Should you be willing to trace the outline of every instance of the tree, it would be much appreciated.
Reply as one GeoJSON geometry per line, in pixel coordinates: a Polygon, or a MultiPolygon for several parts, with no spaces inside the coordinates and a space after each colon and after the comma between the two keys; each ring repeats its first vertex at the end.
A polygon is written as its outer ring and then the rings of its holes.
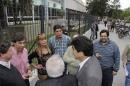
{"type": "Polygon", "coordinates": [[[118,16],[118,12],[120,12],[119,7],[120,9],[120,4],[119,0],[95,0],[91,1],[87,7],[88,13],[91,15],[103,17],[104,16],[109,16],[114,17],[118,16]]]}
{"type": "Polygon", "coordinates": [[[119,0],[111,0],[109,4],[107,15],[110,17],[118,19],[116,18],[119,18],[121,16],[121,12],[123,12],[118,8],[120,8],[120,4],[119,0]]]}
{"type": "Polygon", "coordinates": [[[88,12],[90,15],[99,16],[104,17],[102,16],[106,15],[106,11],[108,3],[109,0],[95,0],[91,1],[87,7],[88,12]]]}

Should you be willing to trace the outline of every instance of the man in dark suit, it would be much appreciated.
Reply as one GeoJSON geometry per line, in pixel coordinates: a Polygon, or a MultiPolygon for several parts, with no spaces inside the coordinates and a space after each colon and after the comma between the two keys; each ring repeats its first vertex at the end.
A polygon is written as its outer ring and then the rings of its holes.
{"type": "Polygon", "coordinates": [[[7,41],[4,41],[0,42],[0,86],[26,86],[26,85],[19,71],[10,63],[10,59],[12,59],[12,54],[11,43],[7,41]]]}
{"type": "Polygon", "coordinates": [[[74,76],[68,75],[63,76],[64,69],[65,67],[63,66],[65,66],[63,61],[61,57],[58,55],[54,55],[48,59],[46,63],[46,67],[47,73],[50,78],[49,78],[46,80],[41,80],[37,81],[36,85],[34,86],[77,86],[78,85],[77,82],[76,78],[74,76]]]}
{"type": "Polygon", "coordinates": [[[75,56],[75,58],[79,60],[80,61],[79,68],[78,72],[77,72],[76,76],[78,80],[78,86],[101,86],[102,80],[102,73],[100,65],[96,57],[92,56],[93,54],[93,43],[90,41],[92,40],[90,40],[84,36],[80,36],[76,37],[74,40],[73,38],[72,44],[71,42],[73,48],[73,52],[75,56]]]}

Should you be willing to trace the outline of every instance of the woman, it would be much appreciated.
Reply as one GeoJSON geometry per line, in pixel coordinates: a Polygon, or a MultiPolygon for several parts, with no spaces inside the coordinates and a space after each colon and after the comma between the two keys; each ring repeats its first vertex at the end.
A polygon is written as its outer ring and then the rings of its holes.
{"type": "Polygon", "coordinates": [[[125,86],[130,86],[130,45],[127,45],[124,51],[122,56],[123,66],[126,67],[126,72],[125,70],[126,76],[125,86]]]}
{"type": "Polygon", "coordinates": [[[38,35],[36,39],[38,46],[35,50],[35,51],[32,52],[29,56],[29,63],[31,64],[32,63],[32,59],[35,58],[37,59],[38,63],[39,64],[33,64],[33,65],[37,70],[38,68],[38,75],[39,79],[45,80],[46,78],[47,80],[47,74],[45,66],[46,62],[51,55],[51,52],[47,44],[47,40],[45,36],[45,34],[42,34],[38,35]]]}

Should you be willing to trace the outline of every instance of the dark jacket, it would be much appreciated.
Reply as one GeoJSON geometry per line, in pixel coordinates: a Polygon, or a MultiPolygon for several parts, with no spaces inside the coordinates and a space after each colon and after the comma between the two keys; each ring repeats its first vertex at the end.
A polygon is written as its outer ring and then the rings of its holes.
{"type": "Polygon", "coordinates": [[[37,81],[35,86],[77,86],[77,81],[75,77],[70,75],[65,75],[67,76],[63,76],[55,78],[50,78],[46,80],[42,81],[44,80],[39,80],[37,81]]]}

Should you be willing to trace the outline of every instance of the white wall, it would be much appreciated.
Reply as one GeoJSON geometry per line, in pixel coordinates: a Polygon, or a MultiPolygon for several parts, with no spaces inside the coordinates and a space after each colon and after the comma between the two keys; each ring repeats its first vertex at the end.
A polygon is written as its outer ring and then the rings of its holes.
{"type": "Polygon", "coordinates": [[[86,12],[86,7],[82,1],[83,0],[65,0],[65,7],[71,9],[83,12],[86,12]]]}

